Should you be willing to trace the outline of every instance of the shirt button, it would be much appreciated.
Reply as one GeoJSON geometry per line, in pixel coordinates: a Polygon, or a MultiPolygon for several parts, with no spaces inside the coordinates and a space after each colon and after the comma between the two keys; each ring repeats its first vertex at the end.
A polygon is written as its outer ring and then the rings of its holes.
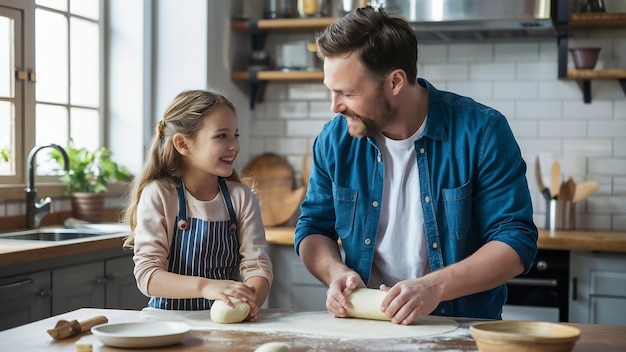
{"type": "Polygon", "coordinates": [[[432,246],[434,249],[438,248],[438,244],[436,242],[432,244],[432,246]]]}
{"type": "Polygon", "coordinates": [[[430,197],[428,196],[427,195],[424,199],[426,203],[429,203],[430,201],[430,197]]]}
{"type": "Polygon", "coordinates": [[[378,207],[379,203],[376,201],[375,201],[371,204],[375,207],[378,207]]]}
{"type": "Polygon", "coordinates": [[[367,240],[366,238],[364,242],[367,246],[368,245],[372,242],[371,241],[368,237],[367,240]]]}
{"type": "Polygon", "coordinates": [[[440,311],[441,314],[445,314],[445,309],[442,308],[440,311]]]}
{"type": "Polygon", "coordinates": [[[377,156],[377,162],[381,162],[381,156],[379,156],[381,155],[377,156]]]}
{"type": "Polygon", "coordinates": [[[424,154],[425,151],[424,148],[420,148],[419,152],[422,154],[424,154]]]}

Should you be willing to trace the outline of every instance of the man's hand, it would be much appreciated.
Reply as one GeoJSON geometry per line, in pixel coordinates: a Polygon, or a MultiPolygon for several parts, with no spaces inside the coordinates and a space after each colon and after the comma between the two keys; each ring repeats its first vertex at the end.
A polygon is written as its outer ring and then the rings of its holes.
{"type": "Polygon", "coordinates": [[[381,291],[388,292],[381,305],[381,309],[387,316],[391,318],[393,323],[405,325],[409,325],[421,315],[427,315],[434,311],[440,302],[436,291],[434,287],[427,285],[426,280],[420,279],[412,279],[398,282],[397,284],[390,288],[384,285],[380,286],[381,291]]]}
{"type": "Polygon", "coordinates": [[[348,272],[347,274],[332,281],[329,285],[327,292],[326,308],[333,317],[345,317],[347,308],[349,303],[346,297],[355,289],[359,287],[365,287],[365,285],[358,274],[355,272],[348,272]]]}

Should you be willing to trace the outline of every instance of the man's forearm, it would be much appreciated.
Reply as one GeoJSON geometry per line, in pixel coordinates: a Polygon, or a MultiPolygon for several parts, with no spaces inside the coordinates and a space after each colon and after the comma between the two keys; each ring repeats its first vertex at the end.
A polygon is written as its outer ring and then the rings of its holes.
{"type": "Polygon", "coordinates": [[[300,245],[299,253],[302,261],[307,269],[319,280],[327,286],[332,282],[334,277],[339,273],[350,271],[345,265],[342,260],[338,244],[327,236],[319,235],[309,235],[303,239],[300,245]]]}
{"type": "Polygon", "coordinates": [[[423,277],[431,285],[437,289],[441,301],[447,301],[493,288],[524,272],[524,266],[516,252],[507,244],[497,241],[493,241],[486,244],[469,257],[459,262],[429,274],[423,277]]]}

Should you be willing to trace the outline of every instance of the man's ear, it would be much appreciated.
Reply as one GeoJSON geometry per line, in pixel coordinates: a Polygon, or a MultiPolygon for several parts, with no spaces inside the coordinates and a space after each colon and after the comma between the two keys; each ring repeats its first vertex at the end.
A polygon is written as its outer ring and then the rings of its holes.
{"type": "Polygon", "coordinates": [[[178,133],[172,137],[172,142],[175,149],[182,155],[188,155],[189,153],[189,148],[187,144],[186,139],[182,134],[178,133]]]}
{"type": "Polygon", "coordinates": [[[394,70],[389,74],[388,79],[389,79],[391,84],[390,84],[393,95],[397,95],[402,87],[403,87],[403,85],[407,83],[406,80],[407,78],[405,73],[404,70],[399,69],[395,69],[397,70],[394,70]]]}

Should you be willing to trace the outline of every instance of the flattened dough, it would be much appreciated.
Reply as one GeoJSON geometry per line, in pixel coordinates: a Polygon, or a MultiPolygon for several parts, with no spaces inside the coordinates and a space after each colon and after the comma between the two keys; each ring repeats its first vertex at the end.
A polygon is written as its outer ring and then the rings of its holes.
{"type": "Polygon", "coordinates": [[[392,319],[386,316],[380,309],[381,304],[387,293],[378,289],[364,288],[356,288],[347,298],[350,304],[346,310],[346,315],[350,317],[375,320],[382,320],[389,321],[392,319]]]}
{"type": "Polygon", "coordinates": [[[217,323],[224,324],[239,323],[246,319],[250,312],[250,305],[240,300],[234,298],[230,298],[231,302],[233,302],[235,306],[234,308],[229,306],[224,302],[220,300],[216,300],[213,304],[210,310],[210,314],[211,320],[217,323]]]}
{"type": "Polygon", "coordinates": [[[327,311],[282,313],[261,310],[257,321],[253,322],[244,321],[238,324],[219,324],[206,319],[206,311],[186,311],[164,310],[147,307],[143,309],[140,315],[142,319],[166,321],[179,321],[190,325],[193,330],[229,330],[244,331],[282,333],[285,337],[305,335],[313,336],[364,339],[412,338],[430,335],[446,334],[457,329],[459,325],[456,321],[445,317],[435,316],[420,316],[410,325],[398,325],[387,321],[347,318],[334,318],[327,311]]]}

